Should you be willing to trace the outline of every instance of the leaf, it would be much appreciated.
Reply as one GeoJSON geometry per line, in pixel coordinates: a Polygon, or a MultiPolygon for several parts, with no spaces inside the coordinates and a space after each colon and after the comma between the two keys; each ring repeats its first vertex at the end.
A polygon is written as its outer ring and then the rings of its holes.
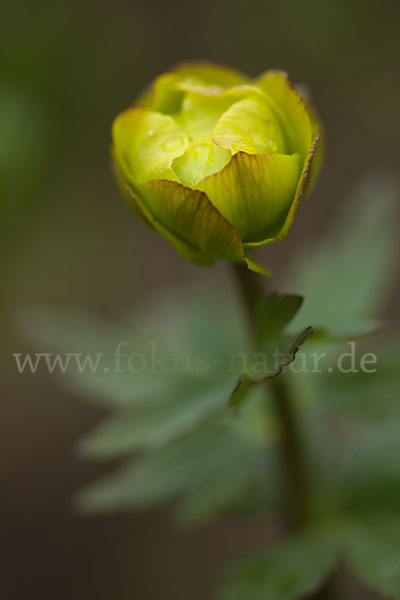
{"type": "Polygon", "coordinates": [[[322,535],[317,531],[308,531],[293,537],[267,552],[245,560],[231,573],[221,591],[217,596],[217,600],[292,600],[302,598],[316,591],[333,570],[337,557],[337,545],[329,537],[322,535]]]}
{"type": "Polygon", "coordinates": [[[292,324],[295,330],[311,323],[317,328],[326,330],[330,335],[343,337],[348,335],[368,333],[376,327],[371,319],[383,306],[398,261],[396,249],[398,233],[395,224],[394,209],[397,192],[389,181],[380,180],[376,177],[365,180],[359,188],[342,216],[334,226],[331,236],[313,247],[307,254],[302,254],[292,267],[287,278],[291,288],[302,294],[306,299],[302,310],[292,324]]]}
{"type": "Polygon", "coordinates": [[[400,596],[400,528],[398,520],[398,514],[394,513],[392,518],[379,518],[355,522],[347,528],[346,545],[346,557],[349,564],[359,578],[372,588],[385,595],[388,599],[397,600],[400,596]]]}
{"type": "MultiPolygon", "coordinates": [[[[177,439],[164,446],[154,448],[115,473],[90,487],[79,497],[80,506],[92,511],[106,511],[148,506],[174,499],[179,501],[178,509],[182,520],[191,521],[206,518],[247,497],[248,492],[258,480],[258,464],[264,465],[264,455],[268,456],[268,445],[272,439],[262,417],[262,406],[256,396],[247,404],[240,420],[232,413],[214,420],[188,435],[177,439]]],[[[276,481],[274,476],[271,480],[271,489],[262,490],[264,506],[268,505],[268,494],[276,495],[276,481]]]]}
{"type": "Polygon", "coordinates": [[[257,325],[262,341],[274,340],[279,338],[286,327],[292,320],[302,305],[303,297],[295,295],[284,294],[280,295],[275,293],[268,296],[261,301],[258,308],[257,325]]]}
{"type": "Polygon", "coordinates": [[[229,407],[235,407],[241,405],[244,401],[249,393],[257,383],[256,381],[249,378],[247,374],[242,374],[239,379],[234,389],[231,394],[229,401],[229,407]]]}
{"type": "Polygon", "coordinates": [[[300,308],[303,300],[301,296],[273,293],[262,299],[257,308],[256,325],[261,345],[260,351],[252,354],[249,352],[248,356],[242,355],[244,358],[242,372],[230,399],[230,406],[237,406],[245,400],[247,394],[256,383],[279,375],[283,369],[294,361],[299,347],[313,334],[313,330],[309,327],[296,336],[287,335],[283,332],[300,308]]]}
{"type": "MultiPolygon", "coordinates": [[[[76,392],[103,405],[113,407],[127,406],[136,400],[149,399],[164,393],[166,389],[173,390],[179,383],[170,373],[154,372],[149,368],[142,370],[140,364],[130,361],[136,372],[131,370],[127,361],[129,356],[133,356],[151,366],[152,347],[141,335],[136,326],[129,324],[114,324],[105,322],[88,315],[68,314],[52,310],[38,309],[24,312],[21,326],[28,337],[42,350],[51,351],[52,362],[58,354],[62,363],[67,366],[64,372],[54,368],[54,374],[62,378],[64,384],[76,392]],[[115,356],[117,352],[121,353],[120,360],[115,356]],[[68,353],[72,357],[67,363],[68,353]]],[[[165,351],[165,345],[159,340],[158,351],[165,351]]]]}
{"type": "MultiPolygon", "coordinates": [[[[241,311],[239,302],[231,295],[228,304],[225,298],[196,289],[189,293],[178,297],[173,293],[157,299],[156,304],[114,323],[98,319],[92,315],[72,314],[47,309],[25,310],[21,321],[21,328],[37,349],[52,353],[51,361],[57,354],[66,365],[66,354],[71,354],[65,373],[56,368],[53,372],[55,376],[61,377],[64,385],[102,405],[119,408],[127,407],[137,403],[151,402],[156,398],[171,402],[193,396],[195,391],[214,382],[218,384],[229,375],[229,356],[248,352],[249,342],[245,318],[241,311]]],[[[227,394],[227,400],[235,384],[233,380],[231,389],[227,394]]]]}
{"type": "Polygon", "coordinates": [[[354,427],[352,443],[348,445],[348,460],[344,464],[341,483],[342,487],[342,499],[347,511],[351,510],[356,513],[363,510],[374,510],[378,513],[383,510],[397,510],[400,505],[400,431],[399,420],[400,414],[398,410],[397,414],[393,413],[385,419],[377,420],[363,427],[361,423],[354,427]]]}
{"type": "MultiPolygon", "coordinates": [[[[398,400],[399,378],[400,348],[398,344],[387,343],[385,347],[381,341],[372,343],[369,338],[363,342],[359,340],[354,347],[355,365],[356,372],[341,372],[338,368],[338,358],[345,353],[349,353],[349,345],[337,345],[333,348],[331,344],[312,345],[308,350],[308,354],[304,362],[308,369],[308,374],[296,373],[295,378],[296,385],[300,385],[300,378],[305,379],[304,384],[311,395],[320,398],[314,408],[321,414],[321,418],[331,418],[335,415],[360,420],[364,423],[372,419],[375,425],[377,420],[391,415],[400,408],[398,400]],[[319,362],[320,372],[313,368],[313,353],[327,355],[319,362]]],[[[347,368],[351,367],[350,356],[346,362],[341,363],[347,368]]]]}
{"type": "Polygon", "coordinates": [[[198,389],[191,390],[186,394],[182,391],[173,398],[164,395],[138,403],[113,417],[109,418],[92,432],[80,445],[81,450],[87,455],[98,458],[109,457],[142,449],[159,447],[184,434],[189,433],[212,415],[219,414],[226,408],[232,388],[232,380],[224,380],[219,385],[209,386],[198,389]]]}
{"type": "MultiPolygon", "coordinates": [[[[141,451],[141,455],[118,472],[92,486],[81,498],[81,503],[93,510],[113,510],[146,506],[172,499],[177,500],[179,519],[190,523],[209,518],[224,510],[256,511],[278,510],[284,489],[276,451],[276,433],[268,416],[268,390],[254,382],[246,392],[246,402],[240,408],[240,419],[236,410],[224,411],[241,370],[243,358],[251,364],[250,342],[240,304],[233,298],[227,303],[227,289],[221,297],[197,291],[178,300],[175,296],[157,299],[157,307],[151,307],[117,324],[103,323],[95,319],[55,313],[31,313],[28,322],[31,337],[56,353],[67,352],[85,354],[102,353],[100,368],[93,372],[70,368],[62,376],[64,382],[80,392],[84,391],[117,411],[100,425],[81,445],[84,452],[95,457],[109,457],[141,451]],[[137,354],[147,361],[144,372],[133,373],[126,367],[129,356],[137,354]],[[122,340],[120,372],[115,372],[115,353],[122,340]],[[168,361],[159,368],[152,362],[154,350],[157,357],[165,355],[168,361]],[[200,355],[204,363],[195,362],[200,355]],[[110,371],[104,373],[103,364],[110,371]]],[[[277,344],[286,352],[283,358],[290,361],[294,337],[271,340],[270,352],[277,344]]],[[[299,301],[284,297],[285,309],[279,319],[283,327],[299,301]]],[[[276,315],[276,310],[266,310],[264,316],[276,315]]]]}
{"type": "Polygon", "coordinates": [[[254,383],[258,383],[277,376],[281,374],[284,368],[291,364],[295,359],[298,349],[313,333],[313,329],[310,326],[299,334],[295,335],[284,335],[280,341],[271,341],[261,347],[261,351],[245,357],[243,364],[245,370],[240,377],[230,399],[230,405],[233,406],[240,404],[245,399],[247,391],[251,389],[254,383]]]}

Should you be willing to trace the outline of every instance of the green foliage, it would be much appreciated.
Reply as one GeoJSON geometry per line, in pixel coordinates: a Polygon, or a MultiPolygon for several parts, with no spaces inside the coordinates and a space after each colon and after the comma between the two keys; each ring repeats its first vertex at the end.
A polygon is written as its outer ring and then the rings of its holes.
{"type": "Polygon", "coordinates": [[[287,334],[284,329],[291,321],[301,306],[303,297],[293,295],[279,295],[274,293],[262,299],[257,308],[256,321],[259,341],[257,352],[250,353],[243,363],[243,371],[230,399],[230,406],[237,406],[244,400],[252,387],[258,383],[277,376],[289,365],[294,361],[299,347],[313,334],[313,330],[310,326],[297,334],[287,334]]]}
{"type": "Polygon", "coordinates": [[[361,516],[335,515],[334,520],[320,521],[317,525],[278,544],[275,548],[242,561],[229,572],[216,600],[263,600],[268,597],[277,600],[289,600],[306,597],[316,591],[333,572],[339,561],[343,561],[362,580],[368,585],[384,594],[388,599],[397,600],[400,595],[400,527],[395,514],[383,517],[373,513],[365,513],[361,516]]]}
{"type": "Polygon", "coordinates": [[[369,333],[377,327],[376,318],[384,304],[390,284],[398,262],[398,249],[397,244],[398,232],[395,213],[398,191],[391,181],[371,176],[360,185],[343,214],[338,220],[330,234],[295,261],[287,276],[287,286],[305,297],[304,306],[293,323],[293,327],[301,328],[309,325],[327,331],[331,336],[345,338],[351,336],[369,333]]]}
{"type": "Polygon", "coordinates": [[[169,299],[115,326],[83,318],[41,312],[30,318],[30,333],[50,350],[61,352],[103,353],[99,369],[69,368],[62,377],[66,385],[109,408],[111,413],[79,446],[84,455],[100,459],[123,456],[126,462],[119,470],[84,490],[78,500],[80,507],[90,511],[142,508],[173,500],[179,521],[194,524],[224,512],[280,512],[286,487],[278,450],[278,438],[267,379],[282,372],[297,402],[313,487],[313,510],[320,529],[313,528],[267,552],[250,559],[232,573],[221,593],[220,600],[296,599],[314,591],[328,575],[340,558],[366,583],[391,598],[399,598],[400,565],[398,519],[400,504],[399,408],[398,401],[400,348],[382,337],[357,340],[357,368],[342,373],[337,362],[340,354],[349,351],[348,341],[375,328],[395,264],[396,240],[390,194],[370,181],[361,198],[355,198],[337,233],[294,267],[291,286],[307,295],[303,308],[300,296],[272,295],[264,299],[258,309],[258,328],[262,348],[255,355],[241,310],[228,289],[224,296],[197,294],[187,299],[169,299]],[[374,373],[360,369],[359,356],[373,352],[377,358],[374,373]],[[146,369],[133,371],[127,367],[131,353],[145,357],[146,369]],[[124,341],[121,369],[115,369],[115,350],[124,341]],[[326,356],[313,370],[313,353],[325,352],[326,356]],[[319,329],[296,356],[296,351],[312,332],[310,325],[319,329]],[[153,368],[154,353],[165,358],[153,368]]]}
{"type": "MultiPolygon", "coordinates": [[[[106,458],[140,452],[127,466],[85,492],[80,499],[80,505],[91,510],[109,510],[150,505],[173,498],[177,500],[179,519],[194,521],[210,517],[224,509],[244,511],[277,507],[282,494],[274,423],[264,406],[268,401],[268,389],[258,386],[255,377],[242,395],[246,401],[239,411],[226,408],[233,393],[238,394],[238,377],[244,381],[243,370],[251,374],[262,354],[253,355],[240,308],[234,302],[228,307],[221,301],[201,296],[179,305],[176,300],[164,302],[159,313],[152,311],[119,327],[106,326],[77,317],[51,315],[41,312],[31,316],[31,334],[55,350],[71,353],[78,348],[83,355],[103,352],[99,371],[72,369],[67,371],[67,383],[78,392],[84,390],[117,411],[95,429],[79,446],[81,452],[94,458],[106,458]],[[123,353],[142,354],[150,367],[143,372],[132,373],[121,356],[119,370],[115,370],[115,350],[124,339],[123,353]],[[153,350],[167,359],[159,369],[151,362],[153,350]],[[200,370],[196,359],[203,356],[200,370]],[[146,338],[152,340],[150,350],[146,338]]],[[[263,349],[265,360],[257,377],[274,376],[294,359],[299,336],[284,336],[275,322],[275,340],[267,339],[263,349]]],[[[297,297],[273,296],[270,308],[260,307],[260,324],[281,315],[281,329],[285,326],[294,312],[302,302],[297,297]]]]}
{"type": "Polygon", "coordinates": [[[258,309],[257,322],[259,334],[262,341],[275,340],[280,338],[283,330],[290,323],[301,307],[303,300],[302,296],[294,295],[285,295],[271,294],[263,299],[260,303],[258,309]]]}
{"type": "Polygon", "coordinates": [[[398,514],[394,514],[390,517],[377,517],[350,524],[346,532],[346,558],[356,574],[372,588],[380,591],[387,599],[396,600],[400,597],[400,528],[398,520],[398,514]]]}
{"type": "Polygon", "coordinates": [[[264,553],[246,560],[231,573],[217,598],[221,600],[264,600],[268,598],[275,600],[293,600],[297,598],[302,598],[318,589],[324,580],[334,568],[338,555],[336,540],[331,537],[322,535],[319,531],[311,531],[295,536],[264,553]]]}
{"type": "Polygon", "coordinates": [[[249,355],[248,359],[243,363],[243,373],[240,377],[238,383],[233,392],[230,399],[230,406],[237,406],[245,399],[248,392],[254,385],[277,376],[281,374],[284,368],[291,364],[295,360],[296,354],[302,344],[312,335],[313,331],[310,327],[296,335],[282,335],[280,339],[271,340],[260,347],[260,351],[249,355]]]}
{"type": "MultiPolygon", "coordinates": [[[[221,413],[191,433],[179,436],[165,446],[158,439],[150,449],[118,472],[88,489],[80,498],[80,502],[85,508],[106,510],[148,506],[164,500],[179,499],[179,519],[186,521],[199,521],[232,506],[242,509],[246,506],[249,493],[259,496],[259,503],[264,507],[274,505],[281,490],[273,444],[273,433],[263,415],[264,396],[254,391],[239,415],[232,413],[221,413]],[[264,488],[264,473],[270,473],[264,488]]],[[[107,449],[107,436],[104,445],[100,447],[93,444],[93,438],[88,440],[90,454],[102,456],[107,449]]],[[[114,437],[111,441],[111,448],[120,450],[120,443],[114,437]]],[[[101,431],[97,438],[96,442],[101,444],[101,431]]],[[[153,414],[153,420],[159,418],[153,414]]]]}
{"type": "Polygon", "coordinates": [[[106,457],[139,449],[154,448],[161,446],[181,435],[188,433],[199,425],[211,414],[221,412],[226,408],[227,400],[232,389],[232,384],[229,380],[219,385],[209,386],[171,397],[163,395],[157,398],[136,402],[128,408],[118,413],[116,417],[111,417],[86,439],[82,446],[85,452],[98,457],[106,457]]]}

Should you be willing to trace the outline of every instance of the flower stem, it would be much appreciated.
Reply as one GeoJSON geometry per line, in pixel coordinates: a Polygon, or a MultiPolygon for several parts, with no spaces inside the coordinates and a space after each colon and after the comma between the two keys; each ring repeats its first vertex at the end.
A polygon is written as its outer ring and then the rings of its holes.
{"type": "MultiPolygon", "coordinates": [[[[309,484],[303,445],[290,392],[282,375],[268,380],[276,416],[280,431],[281,455],[286,472],[288,493],[287,506],[288,520],[291,528],[299,528],[305,525],[309,519],[310,507],[309,484]]],[[[261,278],[240,264],[234,264],[235,275],[244,301],[253,338],[256,344],[260,344],[259,335],[257,330],[256,317],[257,306],[264,294],[261,278]]]]}
{"type": "Polygon", "coordinates": [[[288,519],[291,527],[297,529],[307,524],[310,518],[309,478],[304,455],[304,451],[295,411],[290,393],[282,375],[269,380],[270,387],[275,411],[280,428],[280,435],[282,459],[286,467],[288,492],[288,519]]]}
{"type": "MultiPolygon", "coordinates": [[[[293,531],[306,526],[311,518],[311,510],[309,476],[305,454],[297,419],[294,403],[284,377],[281,375],[267,380],[272,394],[273,404],[280,431],[281,455],[287,478],[287,510],[288,524],[293,531]]],[[[248,318],[250,328],[255,344],[260,345],[259,333],[257,329],[257,307],[264,294],[261,278],[244,266],[235,263],[233,268],[242,295],[248,318]]],[[[333,600],[336,596],[334,574],[319,590],[307,600],[333,600]]]]}

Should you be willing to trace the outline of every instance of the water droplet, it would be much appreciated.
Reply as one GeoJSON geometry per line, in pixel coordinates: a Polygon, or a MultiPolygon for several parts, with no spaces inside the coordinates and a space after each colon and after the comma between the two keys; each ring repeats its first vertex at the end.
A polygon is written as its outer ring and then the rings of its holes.
{"type": "Polygon", "coordinates": [[[191,148],[191,155],[193,156],[194,160],[201,164],[205,164],[211,162],[212,154],[211,149],[209,145],[204,143],[199,143],[191,148]]]}
{"type": "Polygon", "coordinates": [[[165,152],[170,153],[179,150],[184,144],[184,138],[181,136],[177,135],[168,138],[162,143],[162,147],[165,152]]]}

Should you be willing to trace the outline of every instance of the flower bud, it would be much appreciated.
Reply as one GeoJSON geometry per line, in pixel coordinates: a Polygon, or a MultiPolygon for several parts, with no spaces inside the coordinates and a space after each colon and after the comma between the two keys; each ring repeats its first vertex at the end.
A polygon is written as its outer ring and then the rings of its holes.
{"type": "Polygon", "coordinates": [[[112,153],[121,186],[135,211],[169,241],[183,257],[199,264],[212,264],[217,258],[245,262],[254,270],[260,269],[248,256],[252,246],[263,246],[286,236],[302,196],[319,137],[317,120],[288,80],[287,75],[280,71],[267,71],[255,80],[232,70],[211,64],[185,64],[155,79],[150,90],[142,96],[134,106],[121,113],[114,121],[112,153]]]}

